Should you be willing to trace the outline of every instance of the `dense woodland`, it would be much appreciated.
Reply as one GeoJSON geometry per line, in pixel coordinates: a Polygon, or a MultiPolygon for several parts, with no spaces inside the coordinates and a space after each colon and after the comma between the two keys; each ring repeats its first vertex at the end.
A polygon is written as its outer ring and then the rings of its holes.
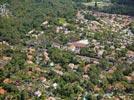
{"type": "MultiPolygon", "coordinates": [[[[57,17],[65,17],[72,18],[75,14],[75,10],[77,2],[90,2],[93,0],[73,0],[76,4],[71,2],[73,1],[71,0],[33,0],[1,0],[0,3],[1,4],[7,4],[5,9],[9,10],[9,13],[7,17],[2,17],[2,15],[0,19],[1,27],[0,31],[1,33],[0,35],[2,40],[6,40],[11,42],[9,43],[14,43],[15,41],[13,40],[16,40],[17,43],[20,42],[20,39],[25,37],[25,34],[29,31],[34,28],[38,28],[42,21],[47,19],[51,20],[57,17]]],[[[134,3],[133,0],[113,0],[110,2],[114,3],[115,5],[111,6],[107,7],[103,7],[105,8],[100,11],[111,13],[127,14],[134,15],[133,4],[134,3]],[[120,5],[117,5],[115,4],[119,4],[120,5]]],[[[99,2],[101,0],[95,0],[99,2]]],[[[78,6],[80,6],[79,4],[78,6]]]]}
{"type": "Polygon", "coordinates": [[[0,35],[2,39],[2,40],[6,40],[12,42],[10,43],[14,43],[16,40],[16,43],[20,42],[20,39],[24,37],[27,32],[34,28],[38,28],[43,20],[50,19],[50,20],[55,18],[58,17],[66,17],[70,18],[75,14],[74,11],[75,11],[71,0],[6,0],[8,1],[2,0],[1,3],[2,4],[6,3],[7,4],[6,9],[10,10],[9,11],[9,13],[7,17],[2,17],[1,15],[0,22],[0,33],[1,31],[0,35]]]}

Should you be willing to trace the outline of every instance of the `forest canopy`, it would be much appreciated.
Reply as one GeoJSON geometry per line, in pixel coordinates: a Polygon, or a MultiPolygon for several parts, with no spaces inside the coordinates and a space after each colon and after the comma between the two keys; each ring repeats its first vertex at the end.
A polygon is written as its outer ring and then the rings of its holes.
{"type": "MultiPolygon", "coordinates": [[[[0,3],[1,5],[6,4],[6,9],[10,10],[9,11],[9,15],[8,17],[4,17],[0,16],[0,36],[5,40],[12,41],[12,39],[23,38],[22,37],[26,35],[24,34],[26,33],[32,29],[37,27],[40,26],[41,22],[46,19],[49,18],[63,17],[67,17],[69,18],[73,17],[75,11],[74,8],[72,1],[73,0],[1,0],[0,3]]],[[[17,43],[19,39],[16,41],[17,43]]]]}

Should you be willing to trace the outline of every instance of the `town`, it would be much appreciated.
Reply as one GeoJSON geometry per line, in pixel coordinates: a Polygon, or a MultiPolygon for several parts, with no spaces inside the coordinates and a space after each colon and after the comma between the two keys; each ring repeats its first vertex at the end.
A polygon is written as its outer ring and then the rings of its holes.
{"type": "MultiPolygon", "coordinates": [[[[9,42],[10,41],[2,40],[0,43],[0,48],[1,52],[0,59],[0,99],[3,100],[133,100],[134,98],[134,32],[134,16],[126,14],[111,13],[100,11],[99,1],[96,9],[96,1],[95,6],[89,3],[85,3],[81,3],[81,7],[78,8],[75,13],[75,18],[70,18],[58,17],[53,20],[49,18],[44,19],[37,28],[33,28],[25,33],[25,39],[20,39],[21,42],[14,45],[9,42]]],[[[110,4],[104,0],[103,3],[110,4]]]]}

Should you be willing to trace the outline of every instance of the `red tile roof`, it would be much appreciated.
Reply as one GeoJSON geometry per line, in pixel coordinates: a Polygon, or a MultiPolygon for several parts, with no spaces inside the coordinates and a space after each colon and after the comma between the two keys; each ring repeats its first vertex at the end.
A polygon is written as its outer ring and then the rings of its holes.
{"type": "Polygon", "coordinates": [[[70,43],[67,45],[71,46],[72,45],[76,47],[77,48],[82,48],[86,47],[86,45],[82,43],[72,42],[74,43],[70,43]]]}

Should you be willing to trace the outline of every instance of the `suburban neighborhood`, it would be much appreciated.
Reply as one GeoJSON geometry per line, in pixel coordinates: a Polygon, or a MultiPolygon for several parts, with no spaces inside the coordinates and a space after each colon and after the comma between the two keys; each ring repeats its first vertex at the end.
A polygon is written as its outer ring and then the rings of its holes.
{"type": "MultiPolygon", "coordinates": [[[[60,11],[55,10],[53,13],[57,11],[57,16],[51,19],[52,15],[46,11],[47,15],[39,24],[36,22],[33,23],[33,27],[27,31],[25,35],[18,36],[16,31],[15,40],[12,35],[10,40],[8,40],[7,35],[1,35],[0,42],[0,100],[133,100],[134,98],[134,16],[126,12],[122,8],[117,8],[123,12],[112,13],[112,7],[111,12],[105,12],[105,6],[111,6],[115,5],[119,6],[133,6],[134,2],[132,1],[133,5],[116,0],[119,2],[113,2],[109,0],[102,0],[101,2],[92,0],[68,0],[70,1],[62,0],[65,1],[65,5],[66,7],[68,3],[75,4],[75,12],[73,16],[64,14],[59,7],[60,11]],[[65,16],[58,16],[61,12],[65,16]]],[[[62,7],[62,4],[64,4],[61,0],[53,1],[46,0],[49,6],[55,7],[57,3],[57,5],[62,7]]],[[[0,9],[6,9],[8,13],[0,15],[1,17],[6,16],[10,17],[15,16],[12,10],[16,8],[11,8],[12,14],[11,16],[10,9],[2,7],[0,9]]],[[[4,31],[4,26],[8,26],[9,22],[5,24],[0,25],[0,34],[4,31]]],[[[27,10],[22,13],[18,11],[20,18],[27,10]]],[[[24,27],[29,26],[29,24],[24,23],[24,27]]],[[[20,31],[24,32],[26,31],[17,27],[20,31]]],[[[40,13],[35,16],[40,16],[41,11],[40,7],[40,13]]],[[[16,26],[13,22],[10,26],[16,26]]],[[[47,5],[43,5],[48,9],[49,9],[47,5]]],[[[32,11],[29,7],[27,11],[32,11]]],[[[21,21],[16,24],[20,25],[21,21]]],[[[15,1],[11,3],[11,4],[15,4],[15,1]]],[[[1,22],[4,22],[4,19],[0,21],[1,22]]],[[[38,2],[37,4],[43,4],[38,2]]],[[[15,32],[13,29],[11,32],[15,32]]],[[[62,8],[66,9],[68,12],[67,8],[62,8]]],[[[20,9],[24,9],[23,7],[20,9]]],[[[35,19],[39,19],[35,17],[35,19]]]]}

